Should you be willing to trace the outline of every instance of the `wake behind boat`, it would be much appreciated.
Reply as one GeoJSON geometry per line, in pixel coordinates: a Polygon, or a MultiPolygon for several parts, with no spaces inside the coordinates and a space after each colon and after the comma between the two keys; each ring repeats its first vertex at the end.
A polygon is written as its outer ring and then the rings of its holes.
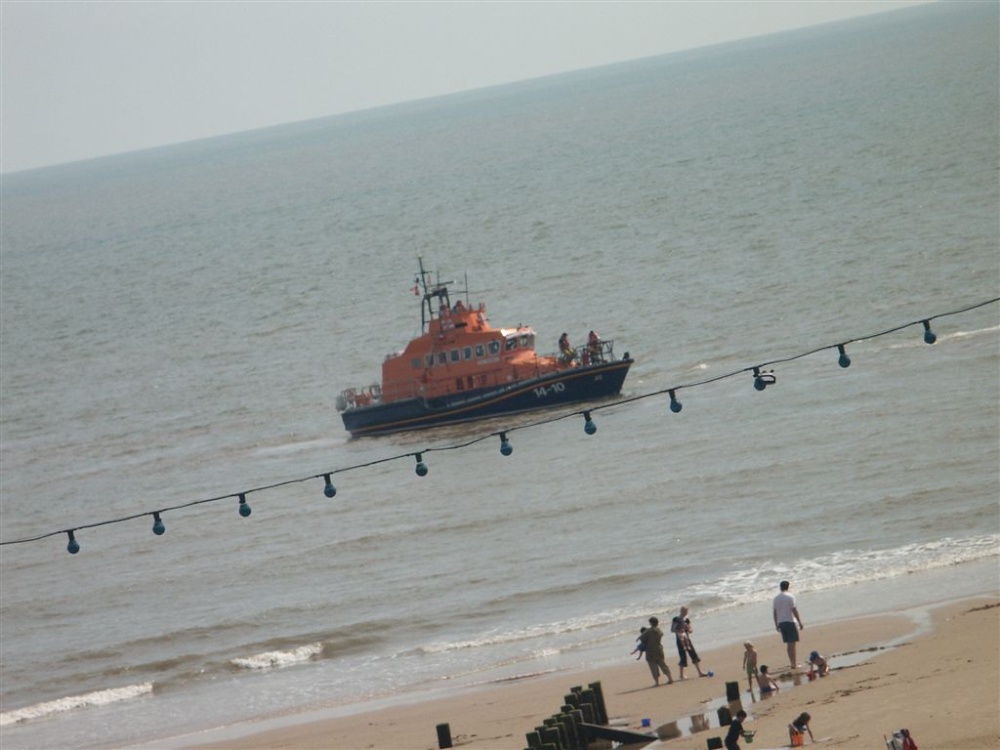
{"type": "Polygon", "coordinates": [[[565,333],[560,340],[560,353],[540,356],[535,349],[536,332],[530,327],[496,328],[489,323],[483,302],[474,307],[460,299],[452,305],[447,282],[430,283],[421,258],[415,293],[422,296],[422,335],[411,340],[404,351],[387,355],[382,365],[382,382],[362,388],[348,388],[335,401],[346,428],[353,436],[378,435],[475,420],[601,398],[619,393],[633,361],[627,351],[621,359],[615,359],[612,340],[601,340],[592,330],[586,345],[572,348],[565,333]]]}

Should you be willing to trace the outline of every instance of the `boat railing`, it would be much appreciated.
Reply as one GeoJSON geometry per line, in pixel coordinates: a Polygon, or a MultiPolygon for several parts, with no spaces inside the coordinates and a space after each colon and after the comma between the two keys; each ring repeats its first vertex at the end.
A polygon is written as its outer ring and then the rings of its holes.
{"type": "Polygon", "coordinates": [[[599,341],[593,344],[587,344],[572,348],[571,354],[562,352],[555,356],[565,365],[586,366],[614,361],[613,339],[599,341]]]}

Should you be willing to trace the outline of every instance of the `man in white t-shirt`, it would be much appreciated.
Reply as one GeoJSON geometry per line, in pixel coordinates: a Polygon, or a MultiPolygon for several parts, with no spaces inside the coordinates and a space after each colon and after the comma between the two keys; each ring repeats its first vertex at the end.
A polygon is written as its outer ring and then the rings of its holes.
{"type": "Polygon", "coordinates": [[[789,593],[790,584],[787,580],[780,583],[780,593],[773,599],[773,615],[776,629],[781,633],[783,641],[786,645],[791,667],[796,669],[798,665],[796,658],[796,645],[799,639],[798,629],[804,629],[796,604],[795,597],[789,593]]]}

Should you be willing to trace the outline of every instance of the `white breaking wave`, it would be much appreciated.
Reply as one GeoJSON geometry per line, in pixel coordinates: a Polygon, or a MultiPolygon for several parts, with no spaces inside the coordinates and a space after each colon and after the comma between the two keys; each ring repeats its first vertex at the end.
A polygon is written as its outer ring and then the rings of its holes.
{"type": "Polygon", "coordinates": [[[258,670],[283,667],[307,661],[322,652],[322,643],[315,643],[302,646],[289,651],[270,651],[251,656],[231,659],[231,663],[241,668],[258,670]]]}
{"type": "Polygon", "coordinates": [[[907,544],[894,548],[874,550],[859,549],[838,551],[810,559],[803,559],[786,566],[763,563],[748,569],[734,571],[713,583],[698,586],[691,594],[714,595],[726,602],[766,601],[773,595],[773,580],[794,574],[799,592],[828,590],[971,562],[1000,555],[1000,535],[990,534],[976,537],[958,539],[946,538],[925,542],[907,544]]]}
{"type": "Polygon", "coordinates": [[[132,699],[137,697],[152,694],[153,684],[149,682],[133,685],[97,691],[78,696],[71,696],[18,709],[0,714],[0,727],[34,720],[50,715],[92,706],[102,706],[132,699]]]}

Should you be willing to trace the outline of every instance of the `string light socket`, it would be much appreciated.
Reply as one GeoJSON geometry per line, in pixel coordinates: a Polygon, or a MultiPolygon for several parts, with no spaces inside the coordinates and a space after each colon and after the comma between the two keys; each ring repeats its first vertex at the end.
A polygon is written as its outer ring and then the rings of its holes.
{"type": "Polygon", "coordinates": [[[245,518],[250,516],[252,511],[249,505],[246,500],[245,494],[241,493],[238,497],[239,497],[239,515],[245,518]]]}
{"type": "Polygon", "coordinates": [[[587,435],[593,435],[597,431],[597,427],[591,416],[590,411],[585,411],[584,414],[585,421],[584,430],[587,435]]]}
{"type": "Polygon", "coordinates": [[[333,498],[336,494],[336,489],[332,482],[331,478],[331,474],[328,473],[323,475],[325,482],[324,493],[327,498],[333,498]]]}
{"type": "Polygon", "coordinates": [[[154,512],[153,515],[154,523],[153,521],[152,531],[155,535],[159,536],[164,534],[166,529],[165,525],[161,519],[159,512],[154,512]]]}
{"type": "Polygon", "coordinates": [[[937,339],[936,334],[931,330],[930,323],[930,319],[922,321],[922,323],[924,330],[923,339],[926,344],[931,345],[935,343],[937,339]]]}
{"type": "Polygon", "coordinates": [[[416,460],[415,473],[421,477],[426,476],[429,470],[425,463],[422,460],[422,454],[418,452],[415,456],[416,460]]]}
{"type": "Polygon", "coordinates": [[[759,391],[764,391],[768,385],[772,385],[776,383],[776,376],[770,371],[761,372],[759,367],[753,367],[754,384],[754,388],[759,391]]]}
{"type": "Polygon", "coordinates": [[[670,400],[669,409],[674,413],[680,413],[683,407],[683,405],[679,401],[676,396],[675,390],[672,389],[668,391],[668,393],[670,400]]]}
{"type": "Polygon", "coordinates": [[[838,363],[841,368],[848,368],[851,364],[851,359],[847,354],[845,348],[845,344],[839,344],[837,348],[839,353],[838,363]]]}
{"type": "Polygon", "coordinates": [[[509,456],[513,453],[513,448],[506,435],[506,433],[500,433],[500,441],[501,439],[500,451],[503,456],[509,456]]]}
{"type": "Polygon", "coordinates": [[[67,531],[68,537],[67,551],[71,554],[76,555],[80,550],[80,544],[76,541],[73,530],[67,531]]]}

